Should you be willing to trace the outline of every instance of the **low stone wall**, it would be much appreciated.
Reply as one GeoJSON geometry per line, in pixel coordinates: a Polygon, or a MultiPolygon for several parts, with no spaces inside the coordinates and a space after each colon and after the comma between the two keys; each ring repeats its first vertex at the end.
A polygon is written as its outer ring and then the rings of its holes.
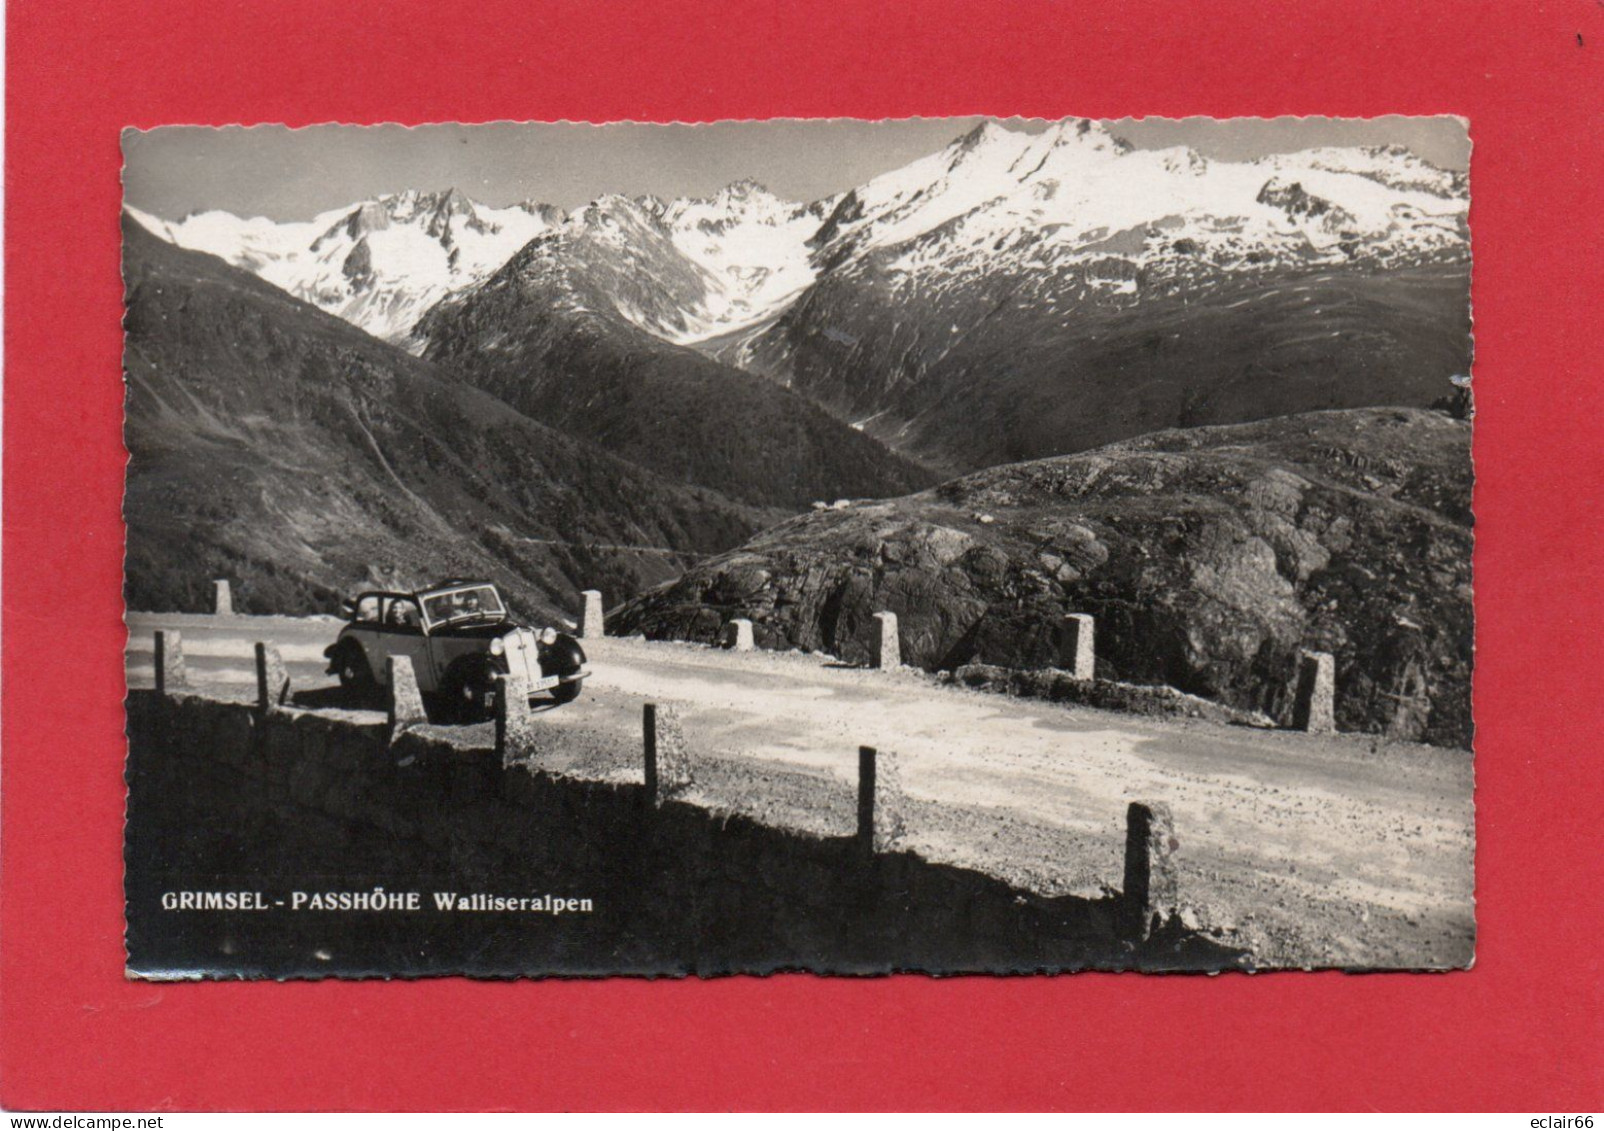
{"type": "Polygon", "coordinates": [[[1059,669],[1020,670],[980,664],[970,664],[959,668],[948,677],[953,682],[976,689],[1152,716],[1191,717],[1226,724],[1272,727],[1274,723],[1267,716],[1230,707],[1161,685],[1136,685],[1107,680],[1078,678],[1070,672],[1059,669]]]}
{"type": "MultiPolygon", "coordinates": [[[[842,973],[1005,971],[1142,968],[1217,969],[1241,957],[1182,927],[1164,908],[1146,906],[1147,892],[1173,893],[1161,882],[1146,884],[1141,908],[1124,899],[1046,898],[969,870],[932,863],[906,851],[867,851],[863,835],[826,836],[772,826],[660,794],[655,805],[641,780],[582,780],[461,744],[427,724],[392,732],[383,714],[254,707],[181,691],[166,695],[135,691],[129,697],[128,945],[130,970],[145,976],[514,974],[718,974],[799,968],[842,973]],[[220,888],[267,892],[268,902],[313,892],[418,892],[419,909],[363,914],[282,910],[177,912],[161,908],[166,893],[220,888]],[[441,910],[436,894],[586,899],[589,911],[567,915],[441,910]]],[[[1142,860],[1142,869],[1165,869],[1166,860],[1142,860]]]]}

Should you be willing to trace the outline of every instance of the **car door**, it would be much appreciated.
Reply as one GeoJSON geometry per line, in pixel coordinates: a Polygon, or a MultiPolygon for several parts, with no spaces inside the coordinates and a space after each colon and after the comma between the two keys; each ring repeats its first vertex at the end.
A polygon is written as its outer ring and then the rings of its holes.
{"type": "MultiPolygon", "coordinates": [[[[409,657],[420,689],[424,692],[432,692],[438,689],[439,675],[432,660],[418,604],[412,596],[392,596],[386,599],[383,620],[379,628],[383,638],[383,649],[387,655],[409,657]]],[[[388,670],[381,674],[381,682],[388,683],[388,670]]]]}
{"type": "Polygon", "coordinates": [[[375,592],[363,593],[355,600],[351,619],[341,634],[342,639],[351,639],[359,643],[376,678],[381,682],[387,678],[379,630],[382,622],[383,604],[383,595],[375,592]]]}

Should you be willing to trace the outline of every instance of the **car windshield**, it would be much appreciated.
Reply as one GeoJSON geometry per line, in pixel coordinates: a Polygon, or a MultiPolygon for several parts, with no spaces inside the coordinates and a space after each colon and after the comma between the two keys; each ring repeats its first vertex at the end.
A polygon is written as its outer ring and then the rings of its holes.
{"type": "Polygon", "coordinates": [[[505,616],[505,610],[495,588],[489,584],[442,591],[423,596],[423,603],[426,615],[431,624],[441,624],[457,620],[478,618],[497,619],[505,616]]]}

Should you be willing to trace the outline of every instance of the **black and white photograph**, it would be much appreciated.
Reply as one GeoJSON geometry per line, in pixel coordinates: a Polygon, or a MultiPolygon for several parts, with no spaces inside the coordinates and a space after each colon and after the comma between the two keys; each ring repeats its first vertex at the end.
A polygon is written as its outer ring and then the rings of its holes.
{"type": "Polygon", "coordinates": [[[1468,969],[1475,955],[1469,134],[1460,117],[787,119],[701,123],[169,126],[123,133],[127,672],[126,971],[140,979],[972,974],[1468,969]]]}

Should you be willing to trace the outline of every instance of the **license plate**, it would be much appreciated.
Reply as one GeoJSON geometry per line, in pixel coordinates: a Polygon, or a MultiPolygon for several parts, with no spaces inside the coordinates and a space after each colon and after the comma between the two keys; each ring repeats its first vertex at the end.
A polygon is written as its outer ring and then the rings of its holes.
{"type": "Polygon", "coordinates": [[[561,679],[557,676],[551,676],[535,680],[530,686],[530,691],[542,691],[558,685],[561,679]]]}

